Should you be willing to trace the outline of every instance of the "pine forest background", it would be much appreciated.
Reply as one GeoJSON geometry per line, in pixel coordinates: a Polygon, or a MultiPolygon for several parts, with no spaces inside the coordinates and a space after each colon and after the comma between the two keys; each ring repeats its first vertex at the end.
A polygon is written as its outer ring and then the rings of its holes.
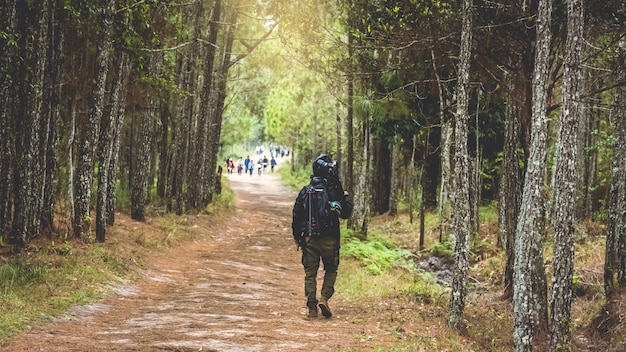
{"type": "MultiPolygon", "coordinates": [[[[425,211],[439,215],[439,241],[451,243],[456,257],[448,326],[461,330],[467,282],[468,253],[472,236],[478,232],[480,206],[490,203],[500,211],[498,244],[507,255],[503,294],[514,302],[515,351],[532,351],[533,340],[549,335],[551,350],[568,350],[575,236],[586,226],[599,226],[605,241],[604,288],[607,304],[626,290],[626,3],[621,0],[520,0],[516,1],[446,0],[193,0],[189,1],[127,0],[7,0],[0,3],[0,240],[19,251],[37,237],[106,241],[107,228],[115,224],[115,211],[128,212],[134,220],[144,221],[150,208],[178,214],[202,211],[221,189],[218,167],[240,146],[281,145],[291,149],[291,172],[306,170],[317,153],[326,152],[341,162],[341,179],[357,205],[347,226],[365,239],[371,217],[386,213],[393,218],[402,206],[423,222],[425,211]],[[548,237],[553,247],[553,279],[546,280],[543,250],[548,237]]],[[[423,248],[423,229],[415,238],[423,248]]]]}

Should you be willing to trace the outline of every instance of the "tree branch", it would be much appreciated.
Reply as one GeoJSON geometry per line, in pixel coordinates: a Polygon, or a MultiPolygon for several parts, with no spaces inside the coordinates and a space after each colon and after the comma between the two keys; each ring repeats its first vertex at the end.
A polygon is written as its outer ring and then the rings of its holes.
{"type": "Polygon", "coordinates": [[[252,44],[248,43],[242,39],[238,40],[247,48],[247,53],[243,54],[239,54],[234,60],[229,63],[229,67],[231,67],[251,53],[258,45],[264,41],[273,33],[274,29],[278,26],[279,22],[275,22],[270,28],[262,37],[258,39],[252,44]]]}

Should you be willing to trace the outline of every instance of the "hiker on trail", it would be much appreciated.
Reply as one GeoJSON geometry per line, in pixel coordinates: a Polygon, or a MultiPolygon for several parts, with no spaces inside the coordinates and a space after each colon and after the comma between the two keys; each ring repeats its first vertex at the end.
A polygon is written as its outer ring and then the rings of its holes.
{"type": "Polygon", "coordinates": [[[237,166],[238,175],[241,175],[243,171],[244,167],[244,162],[242,157],[241,157],[238,159],[237,166]]]}
{"type": "Polygon", "coordinates": [[[265,155],[262,160],[263,170],[264,173],[269,162],[267,157],[265,155]]]}
{"type": "Polygon", "coordinates": [[[234,164],[232,158],[228,158],[226,163],[227,165],[227,170],[228,174],[232,174],[234,168],[234,164]]]}
{"type": "Polygon", "coordinates": [[[276,168],[277,163],[274,157],[272,156],[270,163],[271,165],[271,170],[272,174],[274,171],[275,166],[276,168]]]}
{"type": "Polygon", "coordinates": [[[305,271],[304,287],[309,318],[316,318],[318,314],[318,305],[323,316],[327,318],[333,316],[327,301],[333,296],[339,261],[340,239],[340,227],[339,218],[346,219],[350,217],[353,207],[352,201],[348,198],[348,192],[344,191],[338,176],[336,161],[332,161],[328,155],[321,154],[312,164],[313,174],[310,183],[302,188],[297,197],[293,208],[292,231],[295,243],[302,251],[302,257],[301,261],[305,271]],[[319,268],[320,258],[324,268],[324,275],[319,302],[317,296],[317,273],[319,268]]]}

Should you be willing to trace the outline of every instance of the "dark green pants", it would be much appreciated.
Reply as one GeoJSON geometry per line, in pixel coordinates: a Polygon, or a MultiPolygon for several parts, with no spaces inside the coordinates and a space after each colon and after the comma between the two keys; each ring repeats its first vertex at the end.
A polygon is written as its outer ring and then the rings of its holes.
{"type": "Polygon", "coordinates": [[[330,299],[334,293],[334,286],[337,276],[337,270],[339,263],[339,252],[340,246],[338,238],[326,236],[322,237],[311,238],[302,252],[302,262],[305,273],[304,287],[307,300],[307,306],[312,308],[317,306],[318,300],[316,295],[317,289],[317,275],[321,258],[324,269],[324,277],[321,292],[322,299],[330,299]]]}

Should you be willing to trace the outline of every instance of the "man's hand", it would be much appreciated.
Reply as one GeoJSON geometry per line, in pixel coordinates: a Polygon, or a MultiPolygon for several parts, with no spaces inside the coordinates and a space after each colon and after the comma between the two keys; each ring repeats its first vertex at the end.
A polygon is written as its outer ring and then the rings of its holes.
{"type": "Polygon", "coordinates": [[[337,201],[331,201],[330,204],[331,211],[334,211],[338,213],[339,215],[341,212],[342,208],[341,204],[337,201]]]}
{"type": "Polygon", "coordinates": [[[300,244],[298,240],[294,238],[294,242],[296,246],[296,250],[297,252],[300,248],[300,244]]]}

